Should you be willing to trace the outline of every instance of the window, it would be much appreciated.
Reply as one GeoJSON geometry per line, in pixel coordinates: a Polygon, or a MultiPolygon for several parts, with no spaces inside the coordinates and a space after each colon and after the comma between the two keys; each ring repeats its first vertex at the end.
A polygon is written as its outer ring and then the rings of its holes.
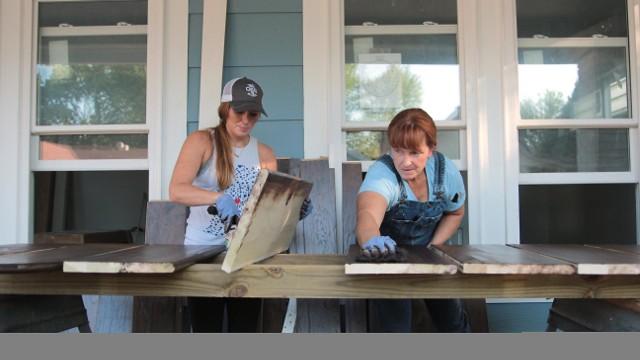
{"type": "MultiPolygon", "coordinates": [[[[390,150],[385,130],[395,114],[406,108],[419,107],[430,113],[438,128],[438,150],[454,161],[460,170],[466,183],[466,161],[465,123],[461,108],[461,73],[458,55],[457,26],[457,4],[456,0],[386,1],[344,0],[344,7],[344,87],[344,113],[342,127],[344,146],[343,160],[361,161],[365,170],[377,158],[390,150]]],[[[452,243],[468,242],[467,218],[452,243]]]]}
{"type": "Polygon", "coordinates": [[[635,167],[637,152],[632,150],[638,134],[632,130],[637,124],[632,98],[627,9],[625,0],[603,1],[544,0],[540,1],[517,0],[519,119],[517,123],[519,154],[519,172],[520,242],[525,243],[592,243],[601,242],[636,243],[636,197],[637,177],[635,167]]]}
{"type": "Polygon", "coordinates": [[[61,2],[39,2],[37,8],[37,49],[34,91],[36,99],[34,106],[31,130],[33,141],[33,170],[94,170],[99,168],[120,169],[147,169],[149,123],[146,112],[147,102],[147,1],[65,1],[61,2]]]}
{"type": "Polygon", "coordinates": [[[345,138],[345,160],[362,161],[365,168],[379,156],[389,151],[385,130],[393,116],[401,110],[412,107],[420,107],[429,113],[436,122],[439,129],[439,150],[455,161],[461,169],[466,168],[462,158],[464,120],[461,115],[460,69],[457,46],[457,10],[456,1],[450,0],[426,1],[380,1],[373,3],[360,0],[345,0],[345,49],[344,80],[345,86],[343,131],[345,138]]]}

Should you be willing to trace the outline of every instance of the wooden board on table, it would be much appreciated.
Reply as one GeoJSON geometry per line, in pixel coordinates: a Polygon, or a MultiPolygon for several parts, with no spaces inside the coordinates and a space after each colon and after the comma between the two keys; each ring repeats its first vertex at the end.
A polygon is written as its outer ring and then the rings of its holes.
{"type": "Polygon", "coordinates": [[[173,273],[197,262],[212,258],[225,250],[224,245],[145,245],[143,246],[135,247],[122,251],[84,257],[64,262],[63,272],[89,273],[173,273]]]}
{"type": "Polygon", "coordinates": [[[590,244],[586,245],[586,247],[590,247],[625,253],[640,254],[640,245],[615,244],[601,244],[603,245],[590,244]]]}
{"type": "Polygon", "coordinates": [[[229,241],[229,247],[222,266],[222,271],[231,272],[279,253],[288,249],[295,232],[296,226],[299,220],[299,214],[302,203],[311,191],[312,184],[282,173],[268,171],[263,169],[258,176],[237,227],[234,231],[229,241]]]}
{"type": "Polygon", "coordinates": [[[60,246],[52,245],[26,244],[13,244],[11,245],[0,245],[0,256],[12,254],[29,252],[55,248],[60,246]]]}
{"type": "Polygon", "coordinates": [[[436,245],[431,247],[443,256],[447,257],[457,263],[462,273],[471,274],[551,274],[568,275],[576,273],[576,269],[571,263],[510,247],[502,245],[474,245],[464,246],[436,245]]]}
{"type": "Polygon", "coordinates": [[[580,245],[541,244],[537,245],[531,244],[513,244],[509,246],[530,252],[572,263],[576,266],[578,275],[607,275],[611,274],[622,275],[631,275],[640,274],[640,254],[625,253],[580,245]]]}
{"type": "Polygon", "coordinates": [[[115,230],[111,231],[73,231],[51,232],[43,232],[35,234],[34,243],[39,244],[72,244],[77,245],[95,243],[131,243],[132,241],[130,232],[126,230],[115,230]]]}
{"type": "Polygon", "coordinates": [[[91,244],[89,245],[80,245],[58,246],[46,247],[43,249],[4,255],[0,256],[0,271],[11,272],[46,270],[53,270],[62,268],[63,261],[100,254],[112,252],[119,252],[136,246],[134,245],[112,244],[91,244]]]}
{"type": "Polygon", "coordinates": [[[361,254],[359,245],[352,245],[347,256],[345,267],[345,274],[353,275],[364,274],[455,274],[458,269],[457,264],[450,260],[438,254],[425,246],[408,246],[402,247],[407,253],[406,261],[400,262],[375,263],[369,262],[359,262],[355,259],[361,254]]]}

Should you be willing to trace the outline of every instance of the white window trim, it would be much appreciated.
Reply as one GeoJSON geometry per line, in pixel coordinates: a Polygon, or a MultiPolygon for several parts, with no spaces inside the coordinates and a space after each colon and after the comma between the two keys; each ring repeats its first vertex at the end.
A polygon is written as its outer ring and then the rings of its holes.
{"type": "Polygon", "coordinates": [[[142,134],[149,133],[149,126],[145,124],[127,124],[125,125],[116,124],[112,125],[73,125],[51,126],[40,125],[38,126],[33,126],[31,132],[34,135],[54,135],[77,134],[142,134]]]}
{"type": "Polygon", "coordinates": [[[522,119],[516,122],[518,129],[526,129],[530,128],[537,129],[574,128],[637,128],[638,124],[636,119],[522,119]]]}
{"type": "MultiPolygon", "coordinates": [[[[389,124],[389,121],[382,122],[364,121],[360,122],[354,121],[345,121],[342,126],[343,131],[360,130],[386,130],[389,124]]],[[[438,130],[442,130],[455,129],[462,130],[466,128],[466,122],[463,120],[441,120],[439,121],[435,121],[438,130]]]]}
{"type": "Polygon", "coordinates": [[[18,243],[28,243],[30,239],[30,206],[32,177],[29,170],[29,130],[28,111],[29,87],[23,85],[29,83],[31,26],[31,3],[23,0],[1,0],[0,5],[0,112],[2,119],[0,135],[0,149],[5,156],[0,156],[0,167],[5,171],[0,189],[0,212],[3,216],[0,220],[4,235],[0,242],[5,244],[18,243]]]}
{"type": "Polygon", "coordinates": [[[619,37],[595,38],[588,38],[573,37],[569,38],[518,38],[518,48],[582,48],[613,47],[622,47],[627,48],[628,44],[628,39],[619,37]]]}
{"type": "Polygon", "coordinates": [[[377,25],[373,26],[369,25],[353,25],[344,27],[345,36],[364,35],[437,35],[455,35],[457,31],[457,25],[377,25]]]}
{"type": "MultiPolygon", "coordinates": [[[[147,124],[136,128],[135,133],[149,132],[149,158],[145,160],[112,160],[94,161],[78,160],[75,165],[67,161],[59,163],[50,162],[33,170],[149,170],[149,196],[151,200],[168,198],[168,184],[179,150],[186,135],[185,121],[187,88],[188,0],[149,0],[147,55],[149,59],[147,70],[149,75],[147,83],[147,124]]],[[[0,79],[1,109],[4,121],[2,127],[4,153],[15,154],[15,157],[2,157],[0,163],[7,174],[2,191],[2,214],[13,214],[0,220],[6,236],[0,241],[8,243],[27,243],[31,241],[33,224],[33,203],[32,176],[31,125],[35,100],[34,85],[36,46],[35,1],[13,0],[1,0],[0,5],[0,79]]],[[[132,130],[126,125],[122,127],[96,127],[95,132],[132,130]]],[[[37,134],[45,134],[46,130],[35,128],[37,134]]],[[[54,127],[53,132],[63,131],[54,127]]]]}
{"type": "Polygon", "coordinates": [[[118,171],[141,170],[149,170],[149,161],[146,159],[117,159],[109,160],[105,159],[93,160],[83,160],[70,161],[66,160],[51,160],[39,162],[32,167],[32,171],[112,171],[116,168],[118,171]]]}
{"type": "Polygon", "coordinates": [[[119,26],[83,26],[61,27],[40,27],[40,36],[45,37],[69,37],[92,36],[119,35],[147,35],[147,25],[135,25],[119,26]]]}
{"type": "Polygon", "coordinates": [[[458,8],[459,44],[465,79],[462,94],[466,97],[462,107],[463,117],[467,123],[467,148],[469,228],[469,244],[503,244],[507,242],[507,210],[504,205],[509,194],[506,190],[506,173],[505,164],[507,160],[505,142],[506,130],[504,126],[504,103],[501,98],[494,95],[503,93],[504,61],[503,57],[504,21],[504,9],[501,0],[473,0],[469,1],[458,1],[458,8]]]}
{"type": "Polygon", "coordinates": [[[203,129],[215,126],[219,123],[217,111],[218,100],[221,96],[224,60],[224,52],[227,6],[227,0],[203,0],[203,7],[202,41],[201,62],[201,73],[200,88],[199,111],[199,129],[203,129]]]}
{"type": "Polygon", "coordinates": [[[572,184],[594,184],[617,183],[634,183],[638,181],[637,176],[630,172],[577,172],[573,173],[521,173],[519,176],[519,185],[549,185],[572,184]]]}

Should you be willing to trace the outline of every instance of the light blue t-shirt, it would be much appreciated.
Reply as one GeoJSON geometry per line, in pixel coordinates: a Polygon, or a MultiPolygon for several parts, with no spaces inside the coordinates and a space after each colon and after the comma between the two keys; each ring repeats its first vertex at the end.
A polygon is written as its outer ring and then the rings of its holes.
{"type": "MultiPolygon", "coordinates": [[[[377,160],[369,169],[358,193],[373,191],[383,196],[387,201],[387,211],[399,202],[401,194],[401,189],[398,183],[395,175],[386,165],[377,160]]],[[[446,212],[452,212],[460,208],[465,202],[466,194],[462,177],[459,171],[452,161],[445,157],[445,172],[443,182],[444,187],[445,209],[446,212]]],[[[434,156],[429,156],[426,167],[427,171],[429,198],[429,202],[436,199],[434,192],[435,188],[434,183],[436,179],[435,168],[435,161],[434,156]]],[[[417,199],[406,181],[403,181],[407,194],[407,199],[417,201],[417,199]]]]}

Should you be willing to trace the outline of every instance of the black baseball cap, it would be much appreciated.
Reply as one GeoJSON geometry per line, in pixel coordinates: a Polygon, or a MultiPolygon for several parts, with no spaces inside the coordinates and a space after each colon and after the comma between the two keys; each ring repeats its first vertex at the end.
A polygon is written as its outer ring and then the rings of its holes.
{"type": "Polygon", "coordinates": [[[221,102],[230,102],[231,107],[238,112],[250,111],[255,112],[260,112],[266,116],[267,116],[262,104],[263,90],[255,81],[245,77],[233,79],[226,83],[222,91],[221,102]]]}

